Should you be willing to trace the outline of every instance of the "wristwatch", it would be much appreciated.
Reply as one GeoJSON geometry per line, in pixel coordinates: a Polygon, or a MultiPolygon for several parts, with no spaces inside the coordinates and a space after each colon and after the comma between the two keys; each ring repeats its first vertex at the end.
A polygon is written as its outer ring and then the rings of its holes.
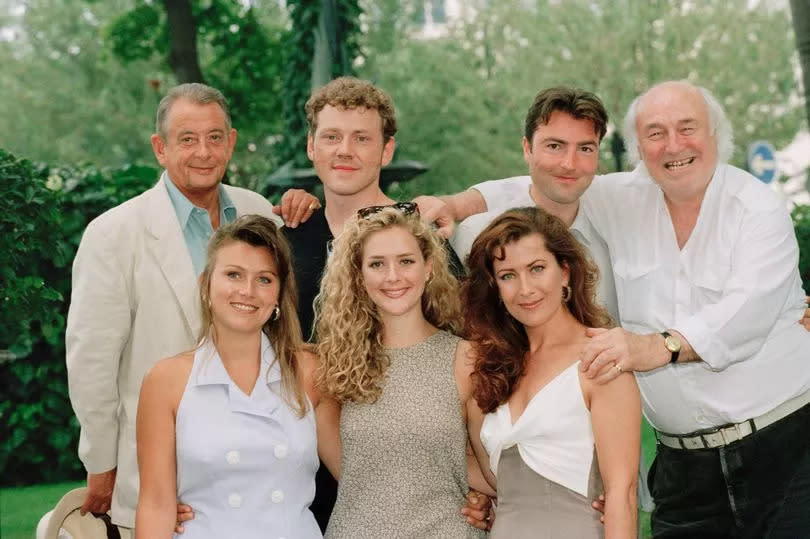
{"type": "Polygon", "coordinates": [[[662,331],[660,334],[664,337],[665,341],[664,342],[666,348],[671,354],[670,363],[676,363],[678,357],[681,350],[681,340],[671,334],[667,331],[662,331]]]}

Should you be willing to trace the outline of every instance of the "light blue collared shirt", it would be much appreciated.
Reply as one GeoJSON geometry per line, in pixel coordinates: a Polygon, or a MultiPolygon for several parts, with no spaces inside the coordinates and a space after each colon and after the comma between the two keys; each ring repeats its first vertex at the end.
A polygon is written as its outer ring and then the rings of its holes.
{"type": "MultiPolygon", "coordinates": [[[[210,238],[214,231],[208,212],[204,209],[196,206],[176,187],[169,177],[167,172],[164,172],[163,177],[169,196],[178,218],[196,275],[201,274],[205,266],[207,245],[210,238]]],[[[220,183],[218,193],[218,197],[220,213],[220,225],[230,223],[236,219],[237,211],[225,188],[220,183]]]]}

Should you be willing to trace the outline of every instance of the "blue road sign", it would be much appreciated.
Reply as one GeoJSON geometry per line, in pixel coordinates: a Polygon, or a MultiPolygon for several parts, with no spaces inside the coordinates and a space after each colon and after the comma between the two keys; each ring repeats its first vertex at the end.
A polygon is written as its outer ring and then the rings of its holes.
{"type": "Polygon", "coordinates": [[[763,141],[757,141],[750,144],[747,153],[747,160],[748,170],[761,181],[765,183],[769,183],[777,177],[778,171],[775,156],[775,152],[774,148],[769,142],[763,141]]]}

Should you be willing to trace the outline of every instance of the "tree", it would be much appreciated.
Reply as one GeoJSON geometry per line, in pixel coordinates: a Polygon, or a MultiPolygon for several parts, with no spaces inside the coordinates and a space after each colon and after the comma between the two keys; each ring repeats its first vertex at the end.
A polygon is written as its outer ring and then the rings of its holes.
{"type": "Polygon", "coordinates": [[[362,58],[358,43],[360,9],[357,0],[288,0],[287,4],[290,10],[291,28],[285,39],[283,81],[284,98],[283,103],[284,133],[282,152],[284,162],[289,162],[296,167],[309,167],[305,150],[308,130],[304,110],[305,104],[313,90],[335,77],[354,74],[354,64],[362,58]]]}
{"type": "MultiPolygon", "coordinates": [[[[795,102],[795,83],[791,61],[794,51],[787,11],[758,6],[750,9],[748,0],[735,0],[687,3],[674,0],[634,1],[550,0],[490,2],[483,0],[465,2],[466,10],[439,38],[428,38],[411,15],[425,3],[419,0],[403,0],[396,11],[366,8],[368,33],[363,36],[367,61],[359,71],[392,93],[399,113],[398,157],[424,160],[432,170],[397,191],[398,196],[429,192],[453,192],[479,180],[526,173],[519,148],[523,117],[534,95],[542,88],[562,84],[576,85],[598,93],[605,103],[611,116],[611,132],[619,127],[628,104],[641,91],[661,80],[683,78],[707,87],[718,96],[730,116],[739,148],[758,138],[766,138],[778,146],[791,140],[801,121],[800,109],[795,102]]],[[[607,172],[614,169],[610,144],[603,144],[601,170],[607,172]]],[[[740,165],[744,157],[739,151],[733,160],[740,165]]]]}
{"type": "Polygon", "coordinates": [[[56,163],[76,163],[92,161],[100,166],[136,161],[154,162],[147,139],[153,129],[156,94],[147,81],[160,77],[160,68],[155,61],[139,60],[123,65],[110,55],[104,37],[105,23],[130,4],[129,0],[111,0],[90,4],[52,0],[27,0],[24,9],[7,12],[3,25],[8,34],[14,33],[13,40],[0,40],[0,85],[3,89],[3,98],[0,102],[0,117],[5,127],[0,133],[0,146],[23,157],[56,163]]]}
{"type": "Polygon", "coordinates": [[[168,61],[179,83],[198,82],[204,82],[202,71],[199,64],[197,49],[197,27],[190,0],[164,0],[167,17],[167,26],[170,45],[168,55],[168,61]]]}
{"type": "Polygon", "coordinates": [[[810,0],[790,0],[794,30],[803,78],[804,98],[807,122],[810,127],[810,0]]]}

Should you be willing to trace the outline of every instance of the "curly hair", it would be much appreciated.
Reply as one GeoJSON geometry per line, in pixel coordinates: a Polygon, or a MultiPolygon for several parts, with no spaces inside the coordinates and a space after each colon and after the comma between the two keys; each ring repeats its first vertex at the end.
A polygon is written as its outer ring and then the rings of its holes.
{"type": "Polygon", "coordinates": [[[416,215],[406,215],[393,208],[386,208],[365,218],[355,217],[347,223],[343,231],[335,241],[321,283],[320,292],[315,301],[315,333],[317,337],[316,351],[321,361],[315,375],[319,389],[340,402],[374,403],[379,398],[390,361],[383,347],[383,326],[376,307],[366,291],[362,273],[362,259],[365,242],[373,233],[394,227],[401,227],[413,235],[425,260],[432,261],[432,275],[426,283],[421,300],[422,313],[427,321],[440,329],[455,332],[460,318],[458,283],[448,268],[448,261],[443,242],[433,230],[416,215]]]}
{"type": "Polygon", "coordinates": [[[202,322],[201,340],[210,339],[216,343],[216,335],[213,323],[213,315],[209,302],[210,283],[218,252],[222,247],[239,241],[252,246],[267,249],[276,263],[280,285],[278,306],[280,315],[277,320],[268,319],[262,329],[272,343],[277,360],[280,364],[283,396],[294,411],[302,418],[308,407],[306,398],[298,383],[298,367],[295,355],[303,348],[302,334],[297,315],[297,291],[292,266],[292,257],[288,243],[271,219],[258,215],[243,215],[231,223],[221,226],[213,235],[208,245],[206,266],[201,276],[200,287],[200,302],[202,322]]]}
{"type": "Polygon", "coordinates": [[[475,365],[473,373],[473,395],[482,411],[488,414],[507,401],[524,372],[529,343],[525,327],[507,312],[502,303],[493,268],[495,258],[503,260],[505,246],[529,235],[538,234],[543,238],[545,246],[554,256],[559,266],[568,268],[571,297],[564,305],[577,321],[588,327],[606,327],[612,323],[607,311],[596,304],[595,295],[598,278],[598,269],[589,259],[584,249],[561,220],[536,207],[510,209],[498,217],[484,229],[473,243],[468,259],[468,277],[462,289],[462,309],[465,335],[472,342],[475,355],[475,365]]]}
{"type": "Polygon", "coordinates": [[[314,92],[305,105],[306,116],[310,136],[314,136],[317,129],[317,115],[327,105],[346,110],[361,108],[376,110],[382,121],[383,142],[387,143],[397,132],[397,124],[395,111],[392,99],[388,94],[368,81],[351,77],[338,77],[314,92]]]}

